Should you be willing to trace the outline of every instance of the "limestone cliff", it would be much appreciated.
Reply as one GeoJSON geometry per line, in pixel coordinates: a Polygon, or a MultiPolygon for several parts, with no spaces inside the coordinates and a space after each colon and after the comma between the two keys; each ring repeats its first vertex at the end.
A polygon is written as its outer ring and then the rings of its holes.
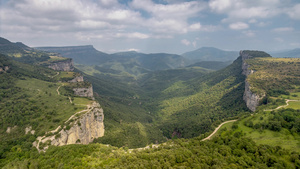
{"type": "Polygon", "coordinates": [[[53,62],[48,65],[48,69],[49,68],[60,71],[72,71],[74,70],[74,66],[73,61],[72,59],[67,59],[65,60],[53,62]]]}
{"type": "Polygon", "coordinates": [[[243,73],[246,77],[245,85],[245,89],[243,97],[243,99],[245,102],[247,106],[251,111],[255,111],[257,106],[259,105],[259,101],[264,97],[265,97],[265,94],[259,95],[251,91],[251,85],[248,81],[248,79],[247,77],[252,74],[256,71],[251,69],[249,64],[247,64],[246,60],[252,58],[252,56],[247,53],[243,51],[240,51],[240,55],[242,58],[242,75],[243,73]]]}
{"type": "Polygon", "coordinates": [[[93,98],[93,89],[91,84],[89,87],[73,88],[74,94],[78,96],[85,97],[93,98]]]}
{"type": "Polygon", "coordinates": [[[103,110],[97,102],[93,102],[92,106],[89,106],[85,114],[84,111],[78,112],[80,116],[78,117],[77,113],[73,116],[66,122],[67,126],[64,126],[62,130],[60,125],[56,130],[47,133],[54,133],[55,135],[49,136],[38,137],[36,141],[33,144],[37,149],[45,151],[49,145],[59,146],[71,144],[88,144],[96,138],[102,137],[104,134],[104,122],[103,124],[104,117],[103,110]],[[66,127],[70,125],[72,127],[66,127]],[[80,113],[83,113],[81,116],[80,113]]]}
{"type": "Polygon", "coordinates": [[[73,83],[82,82],[84,81],[83,76],[76,76],[75,78],[67,82],[73,83]]]}

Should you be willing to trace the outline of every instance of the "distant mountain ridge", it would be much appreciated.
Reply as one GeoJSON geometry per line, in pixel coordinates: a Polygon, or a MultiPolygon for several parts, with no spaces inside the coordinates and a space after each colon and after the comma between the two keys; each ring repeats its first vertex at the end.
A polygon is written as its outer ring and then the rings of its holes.
{"type": "Polygon", "coordinates": [[[293,58],[300,58],[300,48],[294,48],[296,49],[282,51],[278,52],[270,52],[270,54],[274,57],[279,57],[286,58],[284,57],[293,58]]]}
{"type": "Polygon", "coordinates": [[[188,59],[199,62],[200,61],[221,61],[225,62],[228,61],[232,61],[236,59],[239,55],[238,51],[226,51],[212,47],[202,47],[196,50],[184,53],[181,55],[188,59]]]}
{"type": "Polygon", "coordinates": [[[172,69],[186,66],[192,63],[187,59],[180,55],[175,54],[159,53],[146,54],[133,51],[125,52],[121,52],[109,54],[96,50],[93,46],[89,45],[87,46],[80,46],[58,47],[36,47],[36,49],[52,52],[60,53],[63,57],[73,58],[75,63],[87,65],[94,65],[104,69],[112,69],[117,71],[126,72],[132,74],[136,76],[144,73],[144,72],[160,70],[172,69]]]}
{"type": "Polygon", "coordinates": [[[87,45],[83,46],[75,46],[55,47],[35,47],[36,49],[45,51],[58,53],[65,57],[70,58],[72,58],[76,63],[90,65],[95,65],[95,63],[103,63],[111,60],[110,55],[106,53],[98,51],[91,45],[87,45]]]}

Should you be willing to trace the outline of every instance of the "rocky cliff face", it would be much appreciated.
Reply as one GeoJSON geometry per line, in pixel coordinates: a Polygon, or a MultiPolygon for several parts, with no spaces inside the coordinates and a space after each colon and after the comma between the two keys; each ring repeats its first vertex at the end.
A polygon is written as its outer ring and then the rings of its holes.
{"type": "Polygon", "coordinates": [[[78,76],[73,79],[67,82],[73,83],[82,82],[84,81],[83,76],[78,76]]]}
{"type": "Polygon", "coordinates": [[[97,102],[93,102],[93,104],[88,108],[87,112],[83,114],[77,118],[73,118],[72,117],[68,120],[69,122],[72,118],[73,123],[67,125],[72,126],[68,130],[66,126],[61,129],[60,125],[55,131],[51,131],[51,133],[59,132],[58,133],[58,134],[46,137],[45,136],[41,137],[38,137],[36,141],[32,144],[39,150],[43,150],[45,151],[48,147],[50,145],[61,146],[71,144],[88,144],[94,140],[96,138],[102,137],[104,134],[104,122],[103,124],[104,117],[103,110],[97,102]]]}
{"type": "Polygon", "coordinates": [[[246,60],[251,58],[253,57],[243,51],[240,51],[240,55],[242,58],[242,75],[243,73],[246,77],[245,85],[245,89],[243,97],[243,99],[245,102],[247,106],[251,111],[255,111],[257,106],[259,105],[259,101],[265,96],[265,94],[261,95],[261,96],[257,94],[252,92],[251,90],[251,86],[247,80],[247,77],[252,74],[255,73],[255,70],[252,70],[248,64],[247,65],[246,60]]]}
{"type": "Polygon", "coordinates": [[[73,88],[74,94],[78,96],[84,97],[93,98],[93,90],[92,85],[88,87],[78,88],[73,88]]]}
{"type": "Polygon", "coordinates": [[[48,68],[49,68],[60,71],[73,71],[74,69],[74,65],[72,59],[69,59],[61,61],[53,62],[49,65],[48,64],[48,68]]]}

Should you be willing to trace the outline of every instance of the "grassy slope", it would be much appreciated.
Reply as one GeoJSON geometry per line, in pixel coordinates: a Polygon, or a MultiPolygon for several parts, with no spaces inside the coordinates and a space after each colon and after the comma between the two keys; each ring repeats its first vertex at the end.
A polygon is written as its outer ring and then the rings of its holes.
{"type": "Polygon", "coordinates": [[[255,73],[249,76],[247,80],[251,83],[251,91],[261,93],[266,93],[271,96],[281,94],[280,91],[292,90],[295,89],[295,85],[300,86],[300,80],[299,78],[300,74],[300,58],[256,58],[252,59],[248,59],[246,62],[250,65],[250,69],[255,70],[255,73]]]}
{"type": "MultiPolygon", "coordinates": [[[[0,166],[3,166],[2,161],[10,155],[13,147],[18,147],[29,152],[32,148],[32,143],[36,138],[38,136],[44,135],[46,132],[54,129],[65,122],[72,114],[86,108],[84,105],[91,103],[90,99],[76,97],[62,86],[65,83],[60,83],[57,81],[67,77],[66,74],[57,75],[57,72],[46,68],[21,63],[13,61],[7,58],[8,66],[11,68],[5,73],[0,73],[1,84],[0,87],[0,98],[1,102],[0,107],[0,140],[1,144],[0,149],[0,166]],[[31,126],[35,133],[33,134],[25,134],[25,128],[31,126]],[[74,100],[73,104],[70,103],[69,96],[74,100]],[[10,133],[6,132],[9,126],[11,129],[10,133]],[[61,94],[59,96],[57,91],[58,87],[61,94]]],[[[4,63],[3,61],[6,57],[0,54],[0,62],[4,63]]]]}
{"type": "Polygon", "coordinates": [[[244,136],[252,139],[258,144],[262,145],[279,146],[288,150],[300,152],[300,135],[295,133],[294,134],[290,132],[290,131],[286,129],[282,129],[280,132],[267,129],[255,129],[245,126],[244,122],[250,120],[254,122],[255,125],[256,121],[261,121],[259,120],[262,116],[265,120],[266,119],[270,116],[270,113],[266,112],[267,113],[259,113],[241,120],[237,122],[238,128],[236,129],[232,129],[232,123],[227,124],[221,127],[219,131],[214,137],[218,137],[220,135],[233,135],[238,132],[242,132],[244,136]]]}

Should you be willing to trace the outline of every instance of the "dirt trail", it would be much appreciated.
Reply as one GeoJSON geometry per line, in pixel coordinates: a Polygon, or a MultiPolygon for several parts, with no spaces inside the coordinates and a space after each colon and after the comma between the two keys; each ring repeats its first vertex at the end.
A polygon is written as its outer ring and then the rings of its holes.
{"type": "Polygon", "coordinates": [[[285,99],[286,101],[286,105],[278,106],[277,108],[273,109],[266,109],[263,111],[270,111],[277,110],[281,108],[287,107],[288,106],[290,101],[300,101],[300,100],[293,100],[285,99]]]}
{"type": "Polygon", "coordinates": [[[61,73],[59,72],[57,72],[57,74],[53,76],[50,77],[53,78],[61,73]]]}
{"type": "Polygon", "coordinates": [[[73,103],[71,97],[68,97],[71,104],[73,103]]]}
{"type": "MultiPolygon", "coordinates": [[[[227,123],[234,122],[238,120],[228,120],[230,121],[226,121],[220,124],[214,131],[214,132],[207,137],[201,140],[201,141],[205,141],[210,139],[221,127],[223,125],[227,123]]],[[[134,150],[143,150],[151,148],[157,148],[161,145],[163,145],[167,143],[163,143],[161,144],[152,144],[152,147],[149,146],[149,145],[145,147],[142,148],[130,149],[127,151],[130,153],[134,150]]]]}
{"type": "Polygon", "coordinates": [[[208,140],[219,130],[221,126],[227,123],[234,122],[238,120],[228,120],[230,121],[226,121],[220,124],[214,131],[214,132],[207,137],[201,140],[202,141],[208,140]]]}
{"type": "Polygon", "coordinates": [[[59,88],[65,85],[63,84],[59,86],[58,86],[57,90],[56,90],[58,94],[59,96],[60,94],[59,89],[61,89],[59,88]]]}

